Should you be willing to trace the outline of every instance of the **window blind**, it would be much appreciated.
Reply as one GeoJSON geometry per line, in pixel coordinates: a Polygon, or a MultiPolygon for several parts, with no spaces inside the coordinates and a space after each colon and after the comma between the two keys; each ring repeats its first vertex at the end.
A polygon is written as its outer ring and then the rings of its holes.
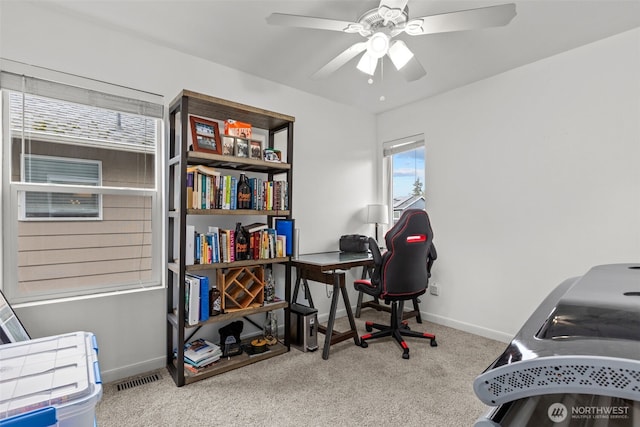
{"type": "Polygon", "coordinates": [[[422,134],[405,137],[400,139],[384,142],[383,147],[383,156],[387,157],[401,152],[408,151],[424,146],[424,139],[422,134]]]}

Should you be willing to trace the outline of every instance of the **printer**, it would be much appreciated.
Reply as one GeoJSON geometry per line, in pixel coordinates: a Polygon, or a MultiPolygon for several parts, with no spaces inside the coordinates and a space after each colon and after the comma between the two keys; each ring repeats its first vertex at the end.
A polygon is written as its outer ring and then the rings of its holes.
{"type": "Polygon", "coordinates": [[[602,427],[606,426],[627,427],[640,426],[640,264],[613,264],[593,267],[583,276],[566,280],[555,288],[538,307],[516,335],[506,349],[474,382],[474,391],[477,397],[492,409],[475,422],[475,427],[602,427]]]}

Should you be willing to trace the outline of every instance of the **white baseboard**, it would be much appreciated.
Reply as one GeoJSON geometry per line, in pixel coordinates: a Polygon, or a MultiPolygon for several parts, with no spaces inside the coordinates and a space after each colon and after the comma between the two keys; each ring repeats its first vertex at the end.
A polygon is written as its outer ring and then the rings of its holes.
{"type": "Polygon", "coordinates": [[[124,366],[109,370],[101,371],[102,382],[107,383],[121,380],[133,376],[139,375],[162,368],[166,366],[166,356],[155,358],[130,365],[124,366]]]}
{"type": "Polygon", "coordinates": [[[486,328],[449,318],[442,316],[435,315],[421,311],[421,315],[422,319],[433,323],[449,327],[490,339],[506,343],[510,343],[514,335],[486,328]]]}

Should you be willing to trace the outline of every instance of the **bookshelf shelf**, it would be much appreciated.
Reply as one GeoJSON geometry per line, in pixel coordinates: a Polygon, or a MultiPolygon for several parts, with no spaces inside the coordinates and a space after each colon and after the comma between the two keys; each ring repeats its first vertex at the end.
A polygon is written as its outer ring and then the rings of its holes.
{"type": "MultiPolygon", "coordinates": [[[[228,358],[222,358],[212,366],[202,370],[202,372],[194,373],[182,368],[185,384],[190,384],[197,381],[227,372],[233,370],[286,353],[290,349],[284,344],[280,342],[275,345],[270,347],[267,352],[258,354],[250,355],[246,353],[228,358]]],[[[171,365],[168,366],[169,370],[174,376],[179,372],[174,359],[171,365]]]]}
{"type": "Polygon", "coordinates": [[[265,215],[282,217],[289,216],[290,212],[289,210],[260,210],[238,209],[231,210],[229,209],[187,209],[187,214],[192,215],[258,215],[265,216],[265,215]]]}
{"type": "MultiPolygon", "coordinates": [[[[231,222],[255,222],[259,215],[261,223],[272,224],[275,218],[291,218],[293,174],[293,131],[294,117],[190,91],[184,90],[169,104],[169,147],[167,151],[167,166],[168,199],[166,215],[168,231],[167,252],[167,316],[166,347],[167,367],[178,387],[183,385],[282,354],[290,350],[289,324],[290,318],[288,302],[291,298],[291,275],[290,256],[203,264],[186,265],[187,228],[201,227],[206,222],[215,229],[231,222]],[[202,326],[213,324],[223,326],[228,322],[246,319],[255,324],[248,316],[268,312],[273,310],[284,310],[284,335],[282,341],[264,353],[251,356],[244,354],[219,361],[213,366],[195,374],[182,366],[184,355],[183,344],[201,330],[202,326]],[[235,177],[243,174],[268,181],[286,181],[286,190],[276,189],[277,201],[288,199],[288,205],[274,202],[273,206],[281,209],[258,210],[250,209],[192,209],[191,198],[195,198],[195,188],[187,190],[187,169],[195,166],[208,171],[205,166],[235,177]],[[276,141],[284,154],[285,162],[271,162],[255,159],[192,150],[190,146],[190,115],[217,122],[221,128],[225,120],[232,119],[252,125],[254,132],[268,139],[261,144],[263,148],[276,148],[276,141]],[[188,273],[206,276],[230,305],[223,308],[223,313],[197,323],[197,318],[192,320],[193,325],[186,325],[186,314],[195,312],[186,308],[185,279],[188,273]],[[285,300],[272,303],[264,303],[264,266],[282,263],[285,273],[285,300]],[[238,271],[244,272],[236,277],[238,271]]],[[[214,206],[212,193],[203,192],[203,206],[214,206]]],[[[211,337],[201,337],[211,341],[211,337]]],[[[192,182],[201,182],[193,178],[192,182]]],[[[203,188],[207,188],[203,179],[203,188]]]]}
{"type": "MultiPolygon", "coordinates": [[[[211,317],[208,320],[192,326],[184,326],[188,328],[192,328],[205,325],[206,324],[229,322],[240,319],[247,316],[255,314],[264,313],[275,310],[284,309],[288,307],[288,303],[285,301],[279,301],[272,303],[266,303],[259,307],[252,307],[241,310],[234,311],[223,313],[217,316],[211,317]]],[[[175,313],[169,313],[167,317],[169,322],[175,327],[178,327],[177,317],[175,313]]]]}

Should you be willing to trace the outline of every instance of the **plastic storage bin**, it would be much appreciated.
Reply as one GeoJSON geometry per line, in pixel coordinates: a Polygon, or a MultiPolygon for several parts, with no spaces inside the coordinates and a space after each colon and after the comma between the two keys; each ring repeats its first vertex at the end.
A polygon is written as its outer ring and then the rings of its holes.
{"type": "Polygon", "coordinates": [[[41,427],[50,426],[73,427],[88,427],[95,425],[95,407],[102,395],[102,387],[98,362],[98,349],[95,336],[85,331],[8,344],[0,346],[0,427],[41,427]]]}

